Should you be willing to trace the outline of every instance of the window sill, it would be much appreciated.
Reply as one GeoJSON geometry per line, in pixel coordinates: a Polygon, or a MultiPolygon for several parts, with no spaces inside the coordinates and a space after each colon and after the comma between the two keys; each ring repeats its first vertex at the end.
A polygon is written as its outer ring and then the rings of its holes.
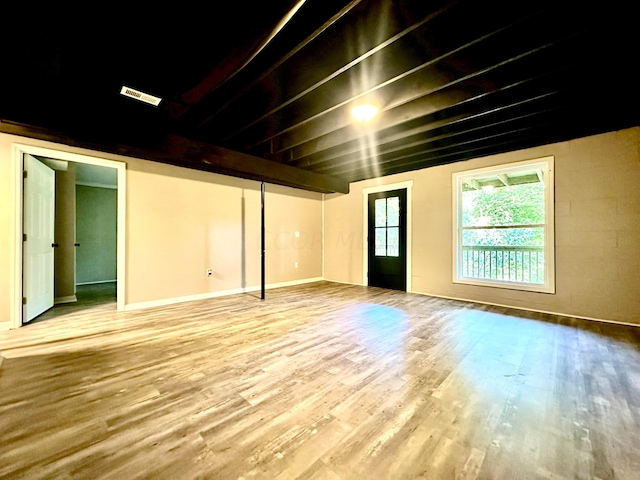
{"type": "Polygon", "coordinates": [[[536,284],[501,282],[499,281],[468,278],[456,278],[452,280],[454,284],[459,284],[495,288],[512,290],[525,291],[534,293],[551,294],[555,294],[555,285],[546,285],[536,284]]]}

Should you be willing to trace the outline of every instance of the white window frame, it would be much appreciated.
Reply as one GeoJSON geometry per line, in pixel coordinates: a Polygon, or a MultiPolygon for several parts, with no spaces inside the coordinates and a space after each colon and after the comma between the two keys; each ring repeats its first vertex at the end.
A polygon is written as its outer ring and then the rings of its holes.
{"type": "Polygon", "coordinates": [[[503,288],[544,293],[555,293],[555,258],[554,207],[554,157],[550,156],[525,161],[457,172],[452,175],[453,213],[453,283],[503,288]],[[476,177],[487,176],[493,174],[505,174],[532,169],[540,170],[543,174],[543,179],[545,186],[545,217],[544,256],[545,260],[544,271],[544,284],[538,284],[466,277],[462,276],[462,186],[464,181],[476,177]]]}

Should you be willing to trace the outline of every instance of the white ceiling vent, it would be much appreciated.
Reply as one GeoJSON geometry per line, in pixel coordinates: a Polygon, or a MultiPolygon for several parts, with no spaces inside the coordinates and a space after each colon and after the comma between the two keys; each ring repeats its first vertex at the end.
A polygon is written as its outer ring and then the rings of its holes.
{"type": "Polygon", "coordinates": [[[158,106],[162,99],[154,96],[134,89],[126,86],[123,86],[120,93],[125,96],[136,99],[143,102],[156,106],[158,106]]]}

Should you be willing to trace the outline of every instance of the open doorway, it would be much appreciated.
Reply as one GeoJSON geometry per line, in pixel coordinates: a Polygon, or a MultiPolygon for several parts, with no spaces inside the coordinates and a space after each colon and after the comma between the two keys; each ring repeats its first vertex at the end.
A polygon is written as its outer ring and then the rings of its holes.
{"type": "MultiPolygon", "coordinates": [[[[55,172],[55,208],[53,262],[53,274],[54,302],[43,312],[35,315],[28,295],[22,324],[38,322],[88,308],[116,308],[117,292],[117,174],[116,168],[73,162],[62,162],[42,157],[34,159],[50,166],[55,172]]],[[[33,278],[39,275],[25,275],[25,292],[31,286],[37,287],[38,282],[33,278]]],[[[28,253],[32,243],[28,241],[23,244],[25,271],[30,263],[28,253]]],[[[24,217],[28,218],[27,193],[30,179],[26,177],[24,217]]],[[[26,154],[26,160],[33,162],[34,157],[26,154]]],[[[30,224],[23,222],[26,229],[30,224]]]]}
{"type": "Polygon", "coordinates": [[[125,188],[126,177],[124,163],[43,148],[23,145],[14,145],[16,172],[16,190],[18,211],[16,217],[15,273],[16,283],[13,329],[36,319],[55,317],[54,310],[67,311],[75,306],[87,305],[87,299],[102,301],[108,296],[115,297],[117,310],[124,310],[125,188]],[[57,202],[67,214],[56,211],[56,215],[68,218],[56,218],[56,237],[48,244],[59,260],[55,266],[55,279],[50,289],[53,293],[51,303],[58,306],[35,315],[28,312],[29,297],[33,282],[49,284],[37,272],[47,271],[38,264],[36,268],[29,266],[29,249],[25,247],[29,239],[29,217],[32,213],[29,209],[25,195],[26,186],[23,170],[27,156],[56,172],[61,184],[56,186],[57,202]],[[69,228],[69,218],[73,218],[73,228],[69,228]],[[75,224],[77,212],[80,224],[75,224]],[[67,196],[73,196],[73,201],[68,201],[67,196]],[[67,222],[67,226],[61,225],[60,221],[67,222]]]}

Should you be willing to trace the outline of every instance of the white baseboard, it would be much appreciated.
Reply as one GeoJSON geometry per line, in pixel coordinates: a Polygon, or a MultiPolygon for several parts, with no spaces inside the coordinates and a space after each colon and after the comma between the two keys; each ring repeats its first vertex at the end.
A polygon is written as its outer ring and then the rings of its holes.
{"type": "Polygon", "coordinates": [[[577,315],[565,313],[548,311],[510,305],[468,299],[434,294],[421,292],[407,292],[410,293],[414,293],[420,295],[428,296],[450,300],[494,306],[538,313],[560,316],[571,318],[605,323],[625,326],[640,327],[640,324],[620,321],[596,318],[577,315]]]}
{"type": "Polygon", "coordinates": [[[347,285],[362,286],[368,286],[361,283],[351,282],[342,281],[327,279],[325,277],[325,280],[329,282],[343,284],[347,285]]]}
{"type": "MultiPolygon", "coordinates": [[[[200,294],[162,299],[144,302],[139,302],[125,305],[125,311],[129,311],[147,308],[163,306],[180,303],[198,300],[202,300],[244,293],[256,292],[261,290],[261,286],[252,286],[248,287],[214,292],[209,292],[200,294]]],[[[322,281],[323,277],[315,277],[306,279],[277,283],[265,285],[265,289],[272,289],[322,281]]]]}
{"type": "Polygon", "coordinates": [[[118,281],[115,279],[111,280],[95,281],[85,282],[81,282],[75,284],[77,285],[89,285],[98,284],[111,283],[115,283],[118,281]]]}
{"type": "Polygon", "coordinates": [[[73,303],[77,302],[77,298],[76,295],[71,295],[73,296],[57,297],[54,300],[54,304],[60,304],[73,303]]]}
{"type": "MultiPolygon", "coordinates": [[[[468,299],[428,293],[412,291],[407,290],[407,293],[412,293],[427,296],[470,303],[475,303],[519,310],[560,316],[598,322],[625,326],[640,327],[640,324],[620,321],[597,318],[576,315],[565,313],[548,311],[502,304],[468,299]]],[[[325,279],[326,281],[350,285],[363,286],[363,284],[325,279]]]]}
{"type": "MultiPolygon", "coordinates": [[[[299,280],[269,284],[264,287],[267,289],[272,289],[284,287],[293,286],[322,281],[325,279],[322,277],[314,277],[310,278],[299,280]]],[[[260,286],[254,286],[244,290],[247,292],[258,291],[262,290],[260,286]]]]}

